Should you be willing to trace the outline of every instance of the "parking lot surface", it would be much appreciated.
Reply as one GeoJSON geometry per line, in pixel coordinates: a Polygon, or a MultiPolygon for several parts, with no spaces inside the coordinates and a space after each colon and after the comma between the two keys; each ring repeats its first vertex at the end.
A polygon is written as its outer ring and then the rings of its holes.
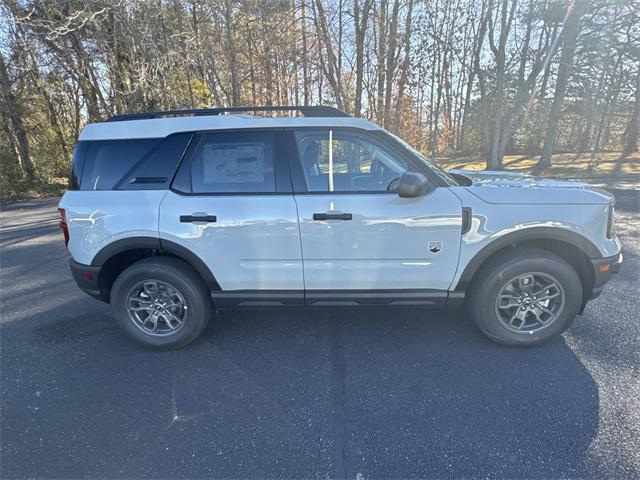
{"type": "Polygon", "coordinates": [[[380,309],[372,310],[252,310],[220,312],[199,340],[181,351],[160,352],[143,349],[128,339],[113,323],[109,307],[78,291],[67,268],[67,254],[56,221],[56,198],[3,205],[0,215],[1,375],[0,476],[4,478],[209,478],[213,477],[360,478],[461,477],[556,478],[561,477],[640,478],[640,200],[635,182],[617,182],[605,186],[617,195],[618,229],[624,244],[625,261],[622,270],[564,336],[537,348],[519,349],[498,346],[476,331],[463,310],[380,309]]]}

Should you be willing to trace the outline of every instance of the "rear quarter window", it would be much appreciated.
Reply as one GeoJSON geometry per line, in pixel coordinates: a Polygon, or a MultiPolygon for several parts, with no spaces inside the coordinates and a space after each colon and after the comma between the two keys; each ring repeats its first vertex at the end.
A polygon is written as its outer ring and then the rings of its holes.
{"type": "Polygon", "coordinates": [[[76,145],[73,151],[68,182],[68,190],[78,190],[80,187],[80,179],[81,179],[87,150],[89,142],[83,141],[79,141],[76,145]]]}
{"type": "Polygon", "coordinates": [[[168,187],[172,177],[190,142],[192,135],[191,133],[180,133],[171,135],[162,140],[159,144],[143,157],[121,181],[116,186],[117,189],[129,190],[154,189],[163,189],[168,187]]]}
{"type": "Polygon", "coordinates": [[[191,138],[191,133],[173,134],[165,138],[147,139],[115,140],[93,141],[88,144],[80,186],[80,190],[143,190],[167,188],[181,158],[191,138]]]}
{"type": "Polygon", "coordinates": [[[80,186],[80,190],[111,190],[139,161],[159,143],[160,139],[133,139],[129,140],[107,140],[91,141],[87,153],[80,186]]]}

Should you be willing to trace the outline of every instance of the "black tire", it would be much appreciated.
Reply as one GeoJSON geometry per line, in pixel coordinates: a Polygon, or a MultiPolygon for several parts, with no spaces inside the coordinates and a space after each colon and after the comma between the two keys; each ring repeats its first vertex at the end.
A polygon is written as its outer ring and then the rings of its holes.
{"type": "Polygon", "coordinates": [[[110,300],[116,322],[129,336],[148,347],[164,349],[175,349],[185,346],[197,338],[206,327],[212,314],[212,304],[209,290],[194,269],[182,260],[170,257],[150,257],[134,263],[119,275],[112,286],[110,300]],[[145,280],[156,280],[172,287],[181,295],[187,307],[184,311],[183,323],[175,332],[171,331],[161,336],[143,331],[144,327],[140,327],[130,315],[127,307],[129,291],[145,280]]]}
{"type": "Polygon", "coordinates": [[[469,291],[467,307],[472,318],[478,327],[491,339],[501,344],[511,346],[527,346],[539,344],[558,336],[569,327],[579,312],[583,297],[582,284],[575,270],[561,258],[545,250],[534,248],[515,248],[497,255],[488,261],[475,276],[469,291]],[[504,323],[499,316],[496,303],[501,290],[510,280],[519,276],[535,272],[550,276],[558,282],[564,293],[564,306],[555,320],[535,331],[515,332],[504,323]]]}

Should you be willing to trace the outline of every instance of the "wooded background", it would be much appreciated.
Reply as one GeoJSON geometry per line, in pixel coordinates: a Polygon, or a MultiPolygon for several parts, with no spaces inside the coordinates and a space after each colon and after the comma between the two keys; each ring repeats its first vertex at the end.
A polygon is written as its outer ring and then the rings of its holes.
{"type": "Polygon", "coordinates": [[[197,107],[251,105],[334,105],[353,115],[367,118],[399,135],[432,158],[469,156],[485,158],[488,168],[501,169],[505,154],[539,155],[538,172],[551,165],[553,153],[618,151],[623,157],[637,151],[640,119],[640,2],[624,0],[165,0],[41,1],[0,0],[0,187],[3,197],[52,192],[61,187],[60,177],[65,177],[72,148],[83,125],[120,113],[197,107]]]}

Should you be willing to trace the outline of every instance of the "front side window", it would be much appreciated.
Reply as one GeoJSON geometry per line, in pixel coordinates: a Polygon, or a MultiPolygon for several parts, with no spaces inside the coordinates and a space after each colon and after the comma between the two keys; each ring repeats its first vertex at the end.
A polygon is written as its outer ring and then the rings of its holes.
{"type": "Polygon", "coordinates": [[[224,133],[206,134],[201,138],[192,158],[191,165],[191,189],[193,193],[270,193],[275,192],[274,157],[274,133],[258,132],[244,132],[242,133],[224,133]]]}
{"type": "Polygon", "coordinates": [[[296,132],[296,140],[308,191],[313,192],[382,192],[392,190],[396,180],[408,169],[407,163],[364,135],[354,132],[326,130],[322,131],[296,132]]]}
{"type": "Polygon", "coordinates": [[[402,147],[406,149],[411,153],[433,173],[450,186],[458,186],[459,184],[457,180],[435,163],[430,161],[420,152],[399,137],[387,131],[379,131],[382,135],[387,136],[399,143],[402,147]]]}

